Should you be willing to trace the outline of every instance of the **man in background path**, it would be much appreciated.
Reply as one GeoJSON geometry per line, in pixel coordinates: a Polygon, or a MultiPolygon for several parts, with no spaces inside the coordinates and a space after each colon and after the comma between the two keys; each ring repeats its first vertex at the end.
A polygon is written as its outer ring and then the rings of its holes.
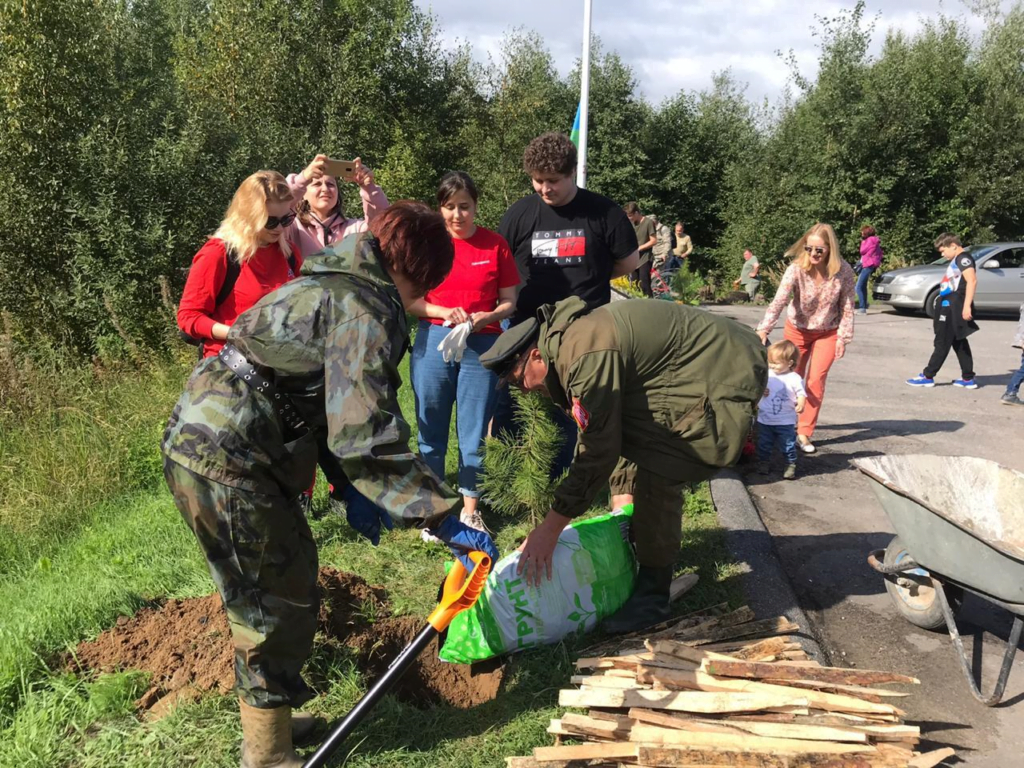
{"type": "Polygon", "coordinates": [[[653,298],[651,283],[652,256],[654,248],[657,243],[656,224],[650,217],[643,216],[636,202],[629,202],[622,208],[634,228],[639,249],[639,264],[632,274],[632,283],[638,283],[645,297],[653,298]]]}
{"type": "Polygon", "coordinates": [[[741,285],[747,293],[749,298],[752,302],[758,294],[760,284],[759,271],[759,262],[756,256],[748,249],[743,252],[744,262],[740,276],[733,284],[734,288],[741,285]]]}

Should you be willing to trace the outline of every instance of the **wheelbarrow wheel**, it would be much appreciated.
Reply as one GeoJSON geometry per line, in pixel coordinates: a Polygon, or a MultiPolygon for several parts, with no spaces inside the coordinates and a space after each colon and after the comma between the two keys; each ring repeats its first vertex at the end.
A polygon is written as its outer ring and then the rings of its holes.
{"type": "MultiPolygon", "coordinates": [[[[945,626],[945,620],[940,602],[928,572],[916,565],[900,538],[895,536],[886,549],[883,562],[886,569],[895,571],[902,562],[910,566],[907,570],[895,572],[885,578],[886,588],[897,609],[903,617],[916,626],[923,629],[932,630],[945,626]]],[[[954,615],[959,611],[963,601],[963,590],[953,585],[944,585],[947,600],[954,615]]]]}

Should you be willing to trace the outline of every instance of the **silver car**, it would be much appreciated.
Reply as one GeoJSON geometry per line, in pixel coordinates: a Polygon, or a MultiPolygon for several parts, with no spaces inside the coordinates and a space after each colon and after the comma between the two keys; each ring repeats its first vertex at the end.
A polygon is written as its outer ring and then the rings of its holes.
{"type": "MultiPolygon", "coordinates": [[[[978,311],[1017,313],[1024,302],[1024,242],[977,244],[966,249],[974,258],[977,264],[978,284],[974,304],[978,311]]],[[[929,317],[934,317],[936,299],[941,281],[949,262],[941,258],[935,262],[886,272],[876,282],[873,293],[874,301],[888,304],[900,312],[924,311],[929,317]]]]}

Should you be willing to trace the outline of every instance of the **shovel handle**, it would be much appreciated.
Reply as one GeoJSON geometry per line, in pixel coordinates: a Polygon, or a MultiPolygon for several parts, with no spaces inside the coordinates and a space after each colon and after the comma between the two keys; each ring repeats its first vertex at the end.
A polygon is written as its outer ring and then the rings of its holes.
{"type": "Polygon", "coordinates": [[[492,565],[491,557],[480,551],[468,552],[468,557],[474,564],[473,570],[467,573],[466,569],[460,560],[456,560],[449,572],[444,583],[442,595],[439,603],[432,613],[428,616],[427,621],[438,632],[444,631],[459,612],[470,608],[475,604],[482,593],[492,565]]]}

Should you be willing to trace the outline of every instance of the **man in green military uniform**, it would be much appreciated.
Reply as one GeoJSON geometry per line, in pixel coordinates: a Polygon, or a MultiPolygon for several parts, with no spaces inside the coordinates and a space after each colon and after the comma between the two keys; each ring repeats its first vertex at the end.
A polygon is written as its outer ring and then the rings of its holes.
{"type": "Polygon", "coordinates": [[[757,334],[733,321],[695,308],[663,302],[621,301],[587,312],[584,303],[576,297],[541,307],[537,320],[528,320],[505,334],[480,361],[517,387],[547,394],[558,406],[570,412],[579,429],[578,447],[569,472],[557,489],[551,510],[524,542],[519,566],[532,584],[551,574],[551,559],[560,531],[574,518],[586,511],[605,482],[610,483],[613,507],[634,503],[632,532],[639,566],[635,593],[622,609],[603,623],[606,631],[625,634],[669,617],[669,588],[681,541],[681,497],[687,483],[707,479],[719,468],[737,462],[767,380],[766,354],[757,334]]]}
{"type": "Polygon", "coordinates": [[[376,545],[382,523],[427,528],[460,556],[475,548],[498,558],[489,536],[461,524],[456,516],[462,497],[444,484],[408,446],[409,430],[398,405],[399,363],[409,344],[403,300],[422,296],[446,276],[453,259],[451,241],[440,215],[419,203],[394,204],[372,222],[374,235],[353,235],[306,260],[301,276],[269,294],[235,321],[223,352],[200,363],[173,411],[162,441],[165,475],[176,504],[201,545],[231,625],[243,734],[242,768],[285,768],[303,765],[292,748],[292,710],[312,697],[300,673],[311,651],[318,609],[316,546],[298,500],[317,462],[318,443],[326,447],[319,460],[331,459],[351,484],[341,490],[350,524],[376,545]]]}

